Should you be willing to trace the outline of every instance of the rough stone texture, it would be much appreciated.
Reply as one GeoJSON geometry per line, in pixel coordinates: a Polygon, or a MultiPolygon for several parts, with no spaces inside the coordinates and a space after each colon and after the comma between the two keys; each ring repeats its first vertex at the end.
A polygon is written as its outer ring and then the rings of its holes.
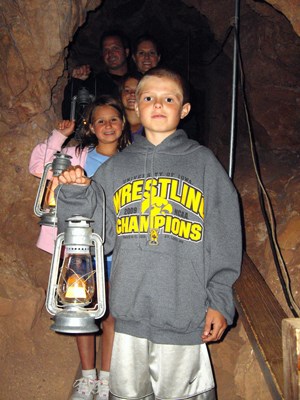
{"type": "MultiPolygon", "coordinates": [[[[290,23],[265,2],[246,1],[247,5],[241,1],[240,20],[240,39],[249,107],[255,121],[262,128],[256,140],[265,147],[280,149],[299,149],[300,143],[299,127],[300,119],[297,111],[300,99],[297,88],[300,76],[300,39],[293,30],[290,23]]],[[[212,7],[208,1],[186,0],[185,3],[192,5],[205,15],[208,20],[210,27],[218,41],[223,40],[226,31],[230,23],[233,23],[234,9],[234,2],[230,3],[218,2],[212,7]]],[[[231,58],[233,54],[232,39],[224,48],[225,53],[231,58]]],[[[295,8],[297,2],[293,1],[295,8]]]]}
{"type": "Polygon", "coordinates": [[[56,119],[52,103],[52,90],[60,76],[65,83],[64,72],[65,49],[78,27],[85,21],[87,11],[99,5],[101,1],[74,0],[40,1],[25,0],[19,1],[10,1],[2,0],[0,6],[0,71],[1,75],[0,104],[1,158],[0,163],[2,171],[1,216],[0,265],[1,278],[0,287],[0,372],[1,389],[0,400],[10,400],[18,398],[25,400],[33,399],[46,400],[50,399],[65,400],[70,390],[78,365],[78,354],[72,337],[59,335],[49,330],[50,317],[43,308],[51,258],[34,247],[39,231],[37,218],[33,214],[33,206],[38,180],[28,174],[28,163],[31,150],[36,143],[46,137],[56,119]]]}
{"type": "Polygon", "coordinates": [[[250,400],[271,400],[272,398],[268,388],[265,383],[263,375],[260,369],[259,365],[242,324],[238,322],[236,327],[230,330],[226,337],[222,342],[210,345],[209,348],[213,364],[217,384],[219,389],[218,391],[219,399],[226,400],[241,400],[245,399],[250,400]]]}
{"type": "MultiPolygon", "coordinates": [[[[271,202],[276,220],[276,238],[289,273],[295,299],[299,305],[299,250],[299,236],[297,232],[299,221],[299,158],[297,153],[286,151],[282,152],[264,151],[260,148],[259,157],[261,164],[261,174],[271,202]]],[[[238,153],[237,162],[237,167],[235,178],[236,184],[243,200],[243,214],[246,226],[246,240],[247,250],[281,304],[287,314],[291,315],[283,294],[276,271],[276,267],[271,252],[266,228],[260,208],[257,191],[257,187],[252,160],[250,160],[247,151],[238,153]]]]}
{"type": "MultiPolygon", "coordinates": [[[[32,211],[38,180],[28,174],[28,160],[33,146],[48,135],[58,117],[63,88],[66,82],[64,63],[67,47],[78,27],[84,23],[88,11],[96,8],[102,1],[67,0],[39,1],[28,0],[16,1],[2,0],[0,7],[0,71],[2,78],[0,97],[1,166],[2,172],[1,219],[0,260],[0,379],[6,389],[0,393],[0,400],[23,399],[66,399],[78,365],[78,356],[73,338],[49,331],[50,319],[43,306],[51,257],[35,248],[39,227],[32,211]]],[[[291,278],[291,287],[296,301],[300,304],[299,251],[299,196],[300,190],[299,167],[299,93],[297,85],[300,77],[299,4],[297,0],[276,0],[265,2],[248,0],[241,5],[241,44],[247,87],[247,95],[260,163],[261,173],[274,209],[278,242],[291,278]]],[[[177,13],[171,19],[159,1],[145,1],[142,14],[134,11],[142,4],[134,0],[122,1],[122,19],[117,21],[117,10],[121,7],[117,0],[112,0],[105,5],[113,7],[114,11],[105,11],[106,28],[111,21],[122,27],[122,21],[134,31],[145,29],[146,23],[138,25],[144,14],[157,16],[153,20],[156,30],[167,35],[170,21],[174,30],[179,30],[173,41],[181,44],[188,24],[191,34],[191,46],[198,42],[198,17],[202,18],[201,37],[210,42],[211,48],[203,44],[191,49],[191,79],[195,87],[205,92],[205,139],[226,167],[228,160],[228,135],[230,124],[232,39],[226,44],[222,57],[208,69],[201,65],[202,55],[209,56],[219,48],[234,12],[233,1],[213,2],[206,0],[184,0],[191,9],[181,9],[178,1],[171,7],[166,0],[162,5],[177,13]],[[127,11],[132,17],[129,24],[123,13],[127,11]],[[159,31],[159,22],[164,25],[159,31]]],[[[251,159],[242,102],[240,97],[239,108],[237,150],[234,180],[242,199],[247,251],[265,278],[287,313],[289,313],[278,279],[259,206],[255,177],[251,159]]],[[[211,347],[219,389],[219,400],[263,399],[269,400],[269,394],[242,326],[238,323],[222,343],[211,347]]],[[[90,18],[94,24],[101,15],[101,8],[90,18]]],[[[168,49],[169,54],[180,54],[180,47],[168,49]]]]}
{"type": "MultiPolygon", "coordinates": [[[[296,250],[299,246],[299,235],[295,235],[291,229],[294,225],[289,223],[299,216],[299,160],[300,138],[299,132],[300,122],[298,110],[299,98],[298,90],[300,53],[300,38],[295,34],[299,12],[294,12],[299,5],[297,1],[289,2],[281,2],[282,11],[287,16],[293,13],[293,25],[278,12],[279,1],[275,9],[265,2],[246,1],[246,4],[241,2],[240,19],[240,38],[246,86],[247,101],[259,160],[262,179],[272,203],[276,220],[277,239],[290,275],[291,284],[296,302],[300,303],[298,286],[299,264],[296,250]],[[291,239],[283,250],[281,231],[291,239]]],[[[276,294],[286,312],[291,315],[279,283],[267,236],[267,231],[260,210],[257,191],[257,185],[252,161],[241,93],[239,92],[237,131],[237,149],[235,166],[234,181],[242,197],[243,215],[246,227],[245,235],[247,251],[276,294]]],[[[215,3],[214,7],[210,6],[209,2],[188,0],[184,2],[192,5],[207,17],[210,27],[219,41],[223,39],[228,23],[234,13],[234,4],[225,6],[223,2],[215,3]]],[[[229,130],[225,115],[217,114],[219,128],[225,126],[220,137],[220,130],[213,124],[209,142],[223,164],[228,167],[228,134],[229,130]]],[[[232,59],[232,41],[225,46],[224,50],[232,59]]],[[[212,102],[213,113],[220,106],[212,102]]]]}
{"type": "Polygon", "coordinates": [[[292,25],[296,33],[300,36],[300,5],[298,1],[292,0],[270,0],[267,2],[273,6],[273,7],[281,12],[285,15],[292,25]]]}

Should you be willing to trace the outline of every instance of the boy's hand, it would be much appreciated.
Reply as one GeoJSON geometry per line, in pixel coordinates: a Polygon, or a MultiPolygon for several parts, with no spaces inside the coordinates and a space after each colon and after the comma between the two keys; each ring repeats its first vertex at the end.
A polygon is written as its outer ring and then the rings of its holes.
{"type": "Polygon", "coordinates": [[[206,316],[205,325],[202,336],[201,336],[204,343],[220,340],[224,332],[227,327],[227,322],[224,316],[218,311],[211,308],[208,308],[206,316]]]}
{"type": "Polygon", "coordinates": [[[74,184],[78,185],[87,186],[90,184],[91,180],[85,176],[85,173],[82,167],[77,165],[78,166],[71,166],[66,170],[61,173],[58,178],[59,179],[59,183],[64,184],[74,184]]]}
{"type": "Polygon", "coordinates": [[[57,130],[65,136],[68,137],[73,133],[75,126],[75,121],[65,120],[61,120],[63,121],[59,121],[57,125],[57,130]]]}
{"type": "Polygon", "coordinates": [[[90,65],[86,64],[87,65],[82,65],[73,69],[72,73],[72,77],[78,79],[85,80],[89,77],[90,71],[91,73],[90,65]]]}

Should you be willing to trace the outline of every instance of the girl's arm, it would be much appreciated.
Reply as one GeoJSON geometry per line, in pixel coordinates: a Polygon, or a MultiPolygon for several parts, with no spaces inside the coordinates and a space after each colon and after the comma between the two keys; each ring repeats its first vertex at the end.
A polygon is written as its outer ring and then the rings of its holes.
{"type": "Polygon", "coordinates": [[[61,150],[63,144],[67,138],[71,135],[74,130],[75,122],[73,121],[63,120],[65,121],[60,121],[57,125],[57,129],[54,129],[51,134],[44,142],[37,145],[33,150],[30,158],[29,167],[29,172],[34,175],[38,177],[42,176],[45,164],[49,162],[53,161],[55,153],[61,150]]]}

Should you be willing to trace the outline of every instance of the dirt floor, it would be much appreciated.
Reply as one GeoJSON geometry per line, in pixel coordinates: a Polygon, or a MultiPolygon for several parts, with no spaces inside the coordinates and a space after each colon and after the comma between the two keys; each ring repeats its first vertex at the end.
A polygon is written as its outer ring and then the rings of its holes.
{"type": "MultiPolygon", "coordinates": [[[[13,333],[15,341],[7,355],[5,362],[6,366],[5,370],[1,372],[3,382],[7,382],[4,388],[2,385],[0,396],[0,400],[27,400],[31,399],[40,400],[66,400],[70,391],[71,386],[79,364],[79,358],[76,351],[76,346],[74,338],[69,336],[58,334],[49,329],[50,323],[50,317],[44,308],[41,317],[32,331],[32,338],[20,337],[17,333],[13,333]]],[[[7,330],[14,329],[12,327],[7,330]]]]}
{"type": "MultiPolygon", "coordinates": [[[[68,400],[70,395],[73,383],[79,371],[79,358],[74,336],[59,334],[51,330],[52,321],[46,309],[42,306],[31,326],[26,327],[28,311],[27,305],[25,303],[20,313],[13,318],[3,317],[0,332],[0,400],[68,400]]],[[[209,346],[217,384],[218,400],[272,400],[254,353],[248,340],[242,324],[238,321],[237,326],[230,330],[223,341],[209,346]]],[[[34,264],[35,268],[31,270],[31,277],[40,292],[46,291],[48,280],[48,272],[45,274],[45,265],[49,265],[50,255],[39,252],[39,261],[34,264]]],[[[100,345],[100,336],[97,336],[97,349],[100,345]]],[[[18,283],[27,288],[25,280],[18,283]]],[[[99,350],[97,356],[97,363],[99,363],[99,350]]]]}
{"type": "MultiPolygon", "coordinates": [[[[7,356],[5,370],[1,371],[1,381],[8,384],[1,387],[0,400],[68,400],[74,380],[78,371],[79,361],[74,337],[53,332],[49,328],[51,322],[48,314],[44,308],[41,317],[33,330],[29,346],[27,338],[22,338],[15,334],[15,342],[7,356]]],[[[210,346],[210,352],[213,360],[218,390],[218,400],[272,400],[250,346],[245,342],[243,328],[239,326],[228,333],[225,340],[221,343],[210,346]]],[[[98,336],[97,341],[98,348],[100,341],[98,336]]]]}

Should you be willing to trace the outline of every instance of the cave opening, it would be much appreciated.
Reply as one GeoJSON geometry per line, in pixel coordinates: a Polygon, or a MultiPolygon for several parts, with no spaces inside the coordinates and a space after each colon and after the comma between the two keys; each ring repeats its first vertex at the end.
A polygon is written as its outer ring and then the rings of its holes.
{"type": "MultiPolygon", "coordinates": [[[[157,40],[162,50],[162,55],[160,64],[177,70],[190,84],[193,115],[196,120],[196,126],[190,136],[201,143],[216,148],[216,142],[223,141],[228,142],[230,126],[230,105],[232,73],[232,61],[223,51],[222,44],[216,40],[207,20],[194,6],[189,6],[180,0],[167,0],[163,2],[156,0],[132,0],[122,1],[115,0],[111,1],[104,1],[95,10],[88,12],[85,23],[78,29],[68,47],[68,53],[66,59],[66,65],[69,72],[75,67],[89,63],[93,72],[97,73],[103,71],[104,65],[100,55],[100,38],[103,32],[110,30],[120,30],[127,36],[132,46],[137,37],[146,33],[153,35],[157,40]],[[221,122],[224,127],[223,138],[216,133],[216,121],[221,122]]],[[[134,70],[134,63],[130,54],[129,61],[129,69],[134,70]]],[[[229,36],[227,45],[230,53],[233,39],[229,36]]],[[[231,11],[234,15],[234,6],[231,11]]]]}

